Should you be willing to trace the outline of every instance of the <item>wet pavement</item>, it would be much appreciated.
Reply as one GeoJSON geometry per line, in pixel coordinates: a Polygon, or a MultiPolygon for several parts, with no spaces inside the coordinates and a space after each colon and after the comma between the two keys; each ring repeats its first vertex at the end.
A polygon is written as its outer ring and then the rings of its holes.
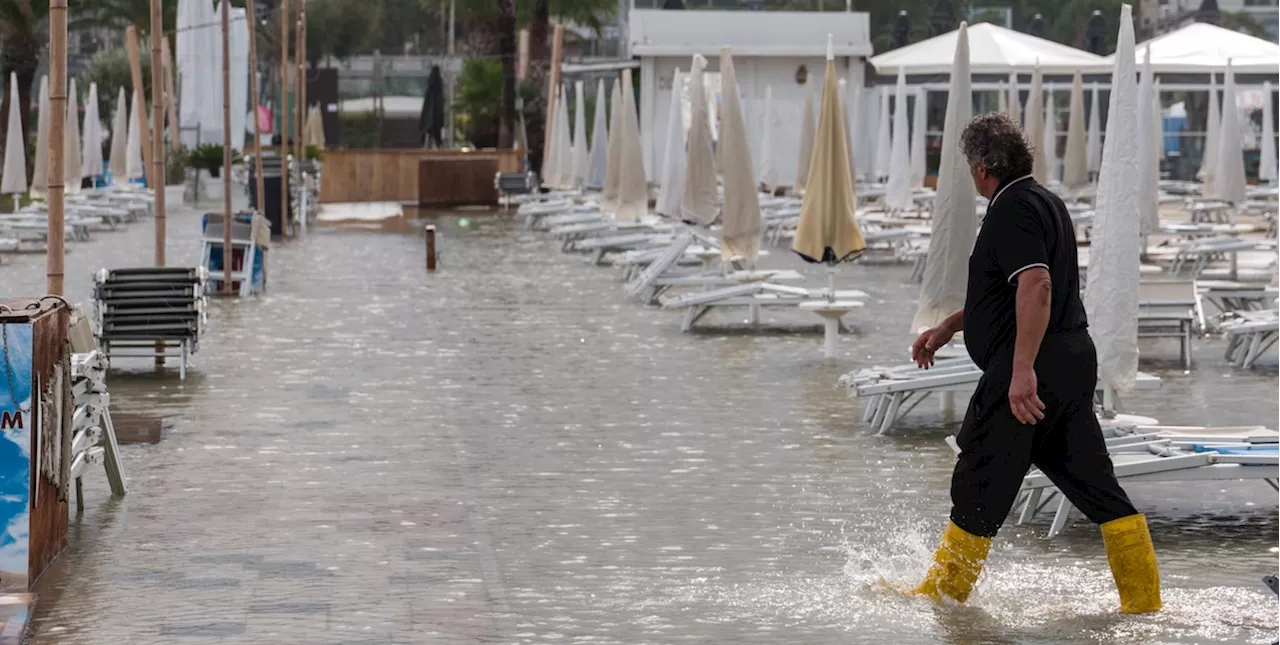
{"type": "MultiPolygon", "coordinates": [[[[765,311],[770,332],[679,333],[679,315],[631,303],[611,270],[589,267],[544,236],[492,215],[470,214],[471,227],[460,228],[457,215],[441,216],[441,271],[427,276],[417,223],[323,228],[271,251],[269,295],[213,304],[209,329],[186,382],[139,359],[121,362],[109,381],[114,410],[165,417],[163,442],[123,448],[131,490],[124,500],[110,500],[104,475],[86,477],[87,510],[73,521],[69,548],[40,582],[33,644],[135,644],[262,643],[336,645],[447,643],[1270,643],[1277,634],[1277,601],[1259,580],[1277,569],[1277,493],[1259,481],[1133,486],[1129,492],[1151,521],[1165,587],[1166,610],[1157,616],[1121,617],[1097,529],[1077,515],[1062,536],[1046,541],[1047,519],[1002,531],[976,595],[966,607],[937,606],[884,591],[879,578],[907,584],[922,575],[945,519],[952,457],[934,410],[917,410],[896,437],[876,438],[860,423],[861,409],[834,385],[840,373],[862,366],[904,361],[916,291],[906,267],[856,266],[842,269],[840,283],[872,294],[831,366],[821,358],[817,326],[802,313],[765,311]]],[[[1221,340],[1201,340],[1192,372],[1181,371],[1174,342],[1143,343],[1144,368],[1165,378],[1164,390],[1128,397],[1127,408],[1173,424],[1275,424],[1277,408],[1276,359],[1249,373],[1224,364],[1221,340]]],[[[148,221],[76,246],[66,260],[69,298],[88,298],[91,270],[149,261],[152,225],[148,221]]],[[[44,257],[29,255],[0,266],[0,286],[11,296],[41,292],[44,257]]],[[[171,264],[197,262],[199,217],[189,210],[169,216],[171,264]]],[[[775,252],[764,264],[799,267],[787,252],[775,252]]],[[[707,322],[739,323],[727,314],[707,322]]]]}

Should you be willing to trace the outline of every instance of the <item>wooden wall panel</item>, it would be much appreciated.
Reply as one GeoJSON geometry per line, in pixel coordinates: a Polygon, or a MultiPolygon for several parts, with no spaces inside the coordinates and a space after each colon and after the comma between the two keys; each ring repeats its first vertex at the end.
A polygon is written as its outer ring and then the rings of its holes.
{"type": "MultiPolygon", "coordinates": [[[[510,149],[477,151],[441,150],[332,149],[325,152],[320,199],[321,203],[367,202],[392,202],[415,204],[419,202],[418,188],[420,161],[429,160],[495,159],[500,172],[515,172],[522,167],[523,151],[510,149]]],[[[492,174],[488,181],[492,183],[492,174]]]]}

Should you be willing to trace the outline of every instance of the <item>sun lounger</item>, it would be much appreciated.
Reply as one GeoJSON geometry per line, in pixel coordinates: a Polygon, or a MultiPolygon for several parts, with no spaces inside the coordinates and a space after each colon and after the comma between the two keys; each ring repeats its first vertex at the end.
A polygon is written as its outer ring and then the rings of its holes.
{"type": "Polygon", "coordinates": [[[1204,318],[1194,280],[1166,281],[1145,281],[1140,283],[1139,291],[1138,338],[1159,338],[1170,337],[1179,339],[1181,353],[1180,357],[1185,368],[1191,368],[1192,336],[1195,331],[1204,328],[1204,318]]]}
{"type": "Polygon", "coordinates": [[[1227,343],[1225,357],[1231,364],[1243,369],[1252,368],[1261,357],[1276,344],[1280,336],[1280,317],[1275,309],[1261,311],[1247,312],[1237,312],[1221,324],[1226,335],[1227,343]]]}
{"type": "Polygon", "coordinates": [[[1229,281],[1217,281],[1203,280],[1196,283],[1202,300],[1211,303],[1221,315],[1241,311],[1256,311],[1275,308],[1277,299],[1280,295],[1280,288],[1254,283],[1244,283],[1229,281]]]}
{"type": "MultiPolygon", "coordinates": [[[[682,331],[691,331],[696,322],[713,308],[734,307],[747,307],[750,313],[750,321],[753,325],[758,323],[760,309],[764,307],[786,307],[797,308],[802,303],[826,297],[825,290],[813,291],[804,288],[784,286],[767,282],[752,282],[663,298],[659,301],[665,309],[685,309],[686,313],[682,326],[682,331]]],[[[857,290],[835,291],[834,299],[847,302],[859,302],[867,298],[867,294],[857,290]]]]}

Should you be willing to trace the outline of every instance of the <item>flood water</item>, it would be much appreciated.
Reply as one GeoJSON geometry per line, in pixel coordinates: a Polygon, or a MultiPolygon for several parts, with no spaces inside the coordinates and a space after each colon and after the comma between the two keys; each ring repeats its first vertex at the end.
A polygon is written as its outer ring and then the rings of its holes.
{"type": "MultiPolygon", "coordinates": [[[[1277,493],[1260,481],[1131,486],[1130,495],[1149,517],[1161,567],[1166,609],[1155,616],[1121,617],[1098,530],[1077,514],[1061,537],[1044,539],[1049,517],[1003,530],[969,606],[942,606],[885,592],[880,578],[908,585],[922,577],[946,518],[952,457],[935,406],[923,405],[893,437],[875,437],[861,422],[860,404],[835,387],[840,374],[862,366],[905,362],[916,291],[906,267],[854,266],[842,269],[839,284],[871,294],[833,364],[822,363],[816,322],[800,312],[765,312],[766,333],[743,331],[732,313],[706,321],[739,327],[726,333],[681,334],[679,314],[633,304],[612,271],[560,252],[556,241],[500,216],[470,213],[464,229],[456,213],[438,216],[442,253],[439,273],[426,275],[419,223],[323,228],[271,250],[268,295],[213,302],[209,328],[185,383],[139,359],[123,359],[109,381],[115,411],[164,417],[163,442],[123,447],[130,495],[112,501],[100,469],[86,476],[86,511],[73,519],[69,548],[39,583],[35,645],[249,643],[328,645],[511,643],[773,643],[844,644],[1271,643],[1277,636],[1277,600],[1259,579],[1277,570],[1277,493]]],[[[1197,341],[1194,370],[1182,372],[1174,341],[1143,343],[1143,368],[1164,378],[1164,390],[1127,397],[1126,409],[1171,424],[1275,424],[1277,415],[1276,359],[1251,372],[1228,367],[1217,339],[1197,341]]],[[[89,298],[92,269],[149,263],[152,225],[146,222],[78,244],[67,258],[68,296],[75,302],[89,298]]],[[[170,264],[198,262],[199,215],[189,209],[170,214],[170,264]]],[[[12,296],[43,292],[43,256],[27,256],[0,266],[0,285],[12,296]]],[[[775,251],[763,264],[801,268],[788,252],[775,251]]]]}

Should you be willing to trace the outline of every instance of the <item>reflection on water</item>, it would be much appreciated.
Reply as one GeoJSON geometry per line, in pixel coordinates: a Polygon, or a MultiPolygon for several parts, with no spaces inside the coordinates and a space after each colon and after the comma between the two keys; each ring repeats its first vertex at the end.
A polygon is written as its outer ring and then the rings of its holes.
{"type": "MultiPolygon", "coordinates": [[[[370,229],[329,225],[271,251],[270,294],[244,301],[216,301],[208,334],[186,382],[136,359],[111,376],[112,402],[119,411],[164,416],[167,428],[161,444],[124,447],[131,496],[112,502],[99,472],[87,476],[87,511],[74,522],[70,548],[41,583],[35,643],[593,643],[1269,643],[1277,634],[1276,602],[1258,578],[1277,569],[1276,494],[1257,482],[1133,486],[1130,493],[1150,518],[1166,588],[1166,610],[1157,616],[1125,617],[1112,613],[1117,601],[1097,529],[1077,517],[1060,538],[1044,540],[1047,519],[1003,531],[970,606],[941,606],[886,591],[881,579],[907,586],[921,577],[946,517],[951,456],[933,410],[918,408],[898,437],[874,438],[860,423],[861,409],[833,386],[842,370],[904,359],[915,290],[904,267],[845,267],[839,280],[872,295],[842,343],[839,365],[822,364],[819,338],[811,334],[680,334],[676,315],[628,302],[613,273],[559,252],[556,242],[493,214],[467,212],[408,217],[370,229]],[[430,221],[441,231],[441,271],[424,273],[421,227],[430,221]]],[[[1168,423],[1265,424],[1275,419],[1276,368],[1244,373],[1223,364],[1220,341],[1200,341],[1193,372],[1178,370],[1176,344],[1143,344],[1144,365],[1166,378],[1164,392],[1135,394],[1126,404],[1168,423]]],[[[146,224],[75,248],[67,261],[71,299],[87,297],[90,269],[149,258],[150,228],[146,224]]],[[[0,270],[8,293],[29,293],[43,285],[43,259],[19,258],[0,270]]],[[[172,215],[170,257],[191,263],[198,255],[196,216],[172,215]]],[[[765,311],[771,327],[809,327],[803,313],[765,311]]],[[[788,253],[775,250],[765,264],[798,267],[788,253]]]]}

